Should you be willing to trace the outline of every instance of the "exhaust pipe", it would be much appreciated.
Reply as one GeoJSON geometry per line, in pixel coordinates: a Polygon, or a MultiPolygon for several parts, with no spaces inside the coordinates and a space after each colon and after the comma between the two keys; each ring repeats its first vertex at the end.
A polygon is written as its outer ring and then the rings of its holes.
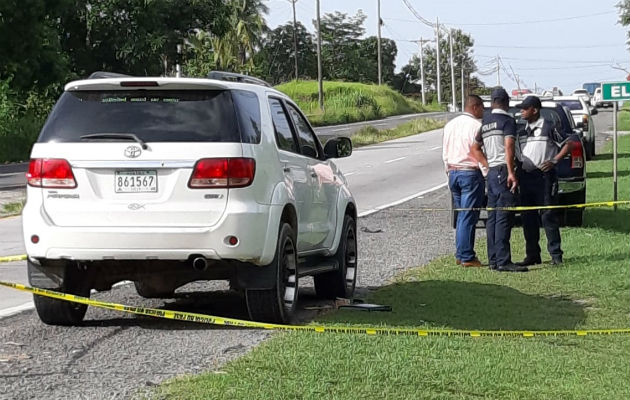
{"type": "Polygon", "coordinates": [[[193,269],[194,269],[198,271],[204,271],[206,270],[208,265],[207,260],[203,257],[197,257],[193,259],[192,264],[193,269]]]}

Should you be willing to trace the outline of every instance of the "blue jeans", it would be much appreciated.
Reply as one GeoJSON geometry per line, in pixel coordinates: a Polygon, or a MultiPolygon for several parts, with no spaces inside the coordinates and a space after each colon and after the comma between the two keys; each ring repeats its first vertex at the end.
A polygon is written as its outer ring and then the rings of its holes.
{"type": "MultiPolygon", "coordinates": [[[[510,211],[488,211],[488,218],[486,226],[487,236],[488,257],[490,265],[503,266],[512,263],[510,243],[511,232],[514,222],[514,213],[510,211]]],[[[514,207],[516,203],[515,195],[510,191],[507,185],[508,171],[506,164],[499,166],[490,168],[487,178],[488,192],[488,207],[496,208],[505,207],[514,207]]]]}
{"type": "MultiPolygon", "coordinates": [[[[457,170],[449,172],[449,187],[452,193],[455,208],[478,208],[482,207],[485,193],[485,182],[483,176],[479,170],[457,170]]],[[[475,240],[475,227],[478,222],[480,211],[460,211],[457,216],[456,229],[456,258],[464,262],[470,261],[476,258],[476,254],[474,250],[475,240]]]]}
{"type": "MultiPolygon", "coordinates": [[[[524,235],[526,242],[526,258],[536,260],[540,259],[541,253],[541,249],[539,245],[541,221],[547,237],[547,249],[552,258],[561,258],[563,254],[561,247],[561,238],[559,226],[559,218],[558,211],[554,209],[549,210],[531,211],[522,212],[523,228],[524,235]]],[[[528,172],[523,171],[520,175],[521,204],[524,206],[535,206],[556,205],[559,203],[558,188],[558,180],[555,169],[545,173],[540,171],[528,172]]]]}

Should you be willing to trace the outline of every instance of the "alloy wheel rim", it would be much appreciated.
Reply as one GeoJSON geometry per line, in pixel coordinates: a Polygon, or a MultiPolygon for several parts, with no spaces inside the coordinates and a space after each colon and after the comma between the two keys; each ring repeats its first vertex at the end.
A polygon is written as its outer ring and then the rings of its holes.
{"type": "Polygon", "coordinates": [[[285,312],[290,312],[293,310],[297,297],[298,286],[297,267],[297,262],[296,258],[295,247],[291,238],[286,238],[283,246],[282,263],[282,282],[283,306],[285,312]]]}
{"type": "Polygon", "coordinates": [[[355,236],[354,228],[351,227],[348,231],[346,238],[345,267],[345,282],[346,288],[348,293],[352,291],[356,281],[357,253],[356,234],[355,236]]]}

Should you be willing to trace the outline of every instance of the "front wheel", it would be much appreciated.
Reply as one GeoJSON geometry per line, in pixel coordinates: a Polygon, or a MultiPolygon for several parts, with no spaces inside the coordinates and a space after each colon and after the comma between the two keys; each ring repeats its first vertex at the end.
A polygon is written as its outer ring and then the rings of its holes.
{"type": "Polygon", "coordinates": [[[276,278],[273,289],[246,289],[245,294],[247,307],[250,319],[258,321],[284,324],[290,322],[295,314],[298,297],[298,268],[296,242],[296,236],[292,227],[287,223],[281,223],[275,257],[270,265],[265,268],[274,268],[276,278]]]}
{"type": "Polygon", "coordinates": [[[327,299],[344,298],[352,298],[355,289],[357,272],[357,248],[356,223],[353,217],[345,214],[342,234],[337,251],[334,256],[338,264],[338,269],[336,270],[314,276],[314,283],[316,292],[319,297],[327,299]]]}

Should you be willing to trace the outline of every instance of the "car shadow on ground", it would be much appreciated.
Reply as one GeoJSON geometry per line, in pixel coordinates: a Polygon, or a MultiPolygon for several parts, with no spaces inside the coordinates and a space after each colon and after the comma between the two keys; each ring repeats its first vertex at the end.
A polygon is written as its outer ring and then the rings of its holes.
{"type": "MultiPolygon", "coordinates": [[[[602,178],[612,178],[613,176],[613,172],[611,171],[609,172],[588,172],[587,175],[587,179],[602,178]]],[[[618,171],[617,176],[620,177],[630,176],[630,171],[625,170],[627,171],[618,171]]]]}
{"type": "Polygon", "coordinates": [[[375,295],[373,301],[382,304],[396,304],[391,312],[363,312],[342,310],[335,314],[328,316],[324,320],[354,324],[381,325],[473,330],[569,330],[579,328],[585,319],[585,310],[583,305],[561,295],[550,297],[526,294],[512,288],[500,285],[444,280],[431,280],[429,281],[396,283],[384,288],[375,295]]]}
{"type": "Polygon", "coordinates": [[[627,206],[620,206],[616,211],[611,208],[592,208],[585,210],[583,227],[598,228],[610,231],[622,233],[630,233],[630,210],[628,210],[627,206]]]}
{"type": "MultiPolygon", "coordinates": [[[[592,161],[613,160],[613,154],[611,153],[605,153],[607,154],[602,154],[596,155],[593,157],[592,161]]],[[[618,153],[618,159],[629,158],[630,158],[630,153],[618,153]]]]}

